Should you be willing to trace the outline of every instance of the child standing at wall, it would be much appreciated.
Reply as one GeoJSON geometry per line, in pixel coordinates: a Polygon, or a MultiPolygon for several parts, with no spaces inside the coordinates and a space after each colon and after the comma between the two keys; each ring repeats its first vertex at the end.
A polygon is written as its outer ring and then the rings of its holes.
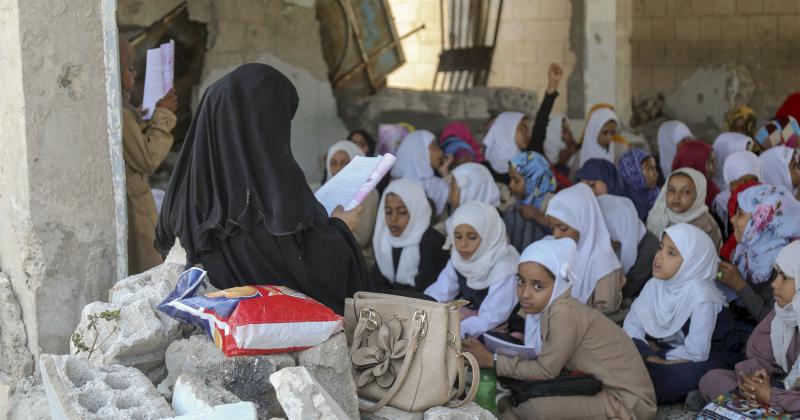
{"type": "Polygon", "coordinates": [[[150,121],[142,121],[141,114],[130,102],[132,92],[137,74],[134,67],[135,53],[133,47],[127,40],[120,38],[119,47],[123,104],[122,119],[123,156],[125,161],[128,223],[128,269],[130,274],[139,273],[164,262],[154,246],[156,224],[158,216],[154,199],[149,185],[148,176],[155,172],[168,153],[173,143],[173,138],[170,132],[175,127],[177,119],[175,115],[178,105],[177,96],[173,88],[157,104],[150,121]]]}

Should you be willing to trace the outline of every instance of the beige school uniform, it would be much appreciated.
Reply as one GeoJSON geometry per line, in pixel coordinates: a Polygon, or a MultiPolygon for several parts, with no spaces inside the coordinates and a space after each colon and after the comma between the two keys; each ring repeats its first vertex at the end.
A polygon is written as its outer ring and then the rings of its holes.
{"type": "Polygon", "coordinates": [[[606,314],[618,311],[622,302],[622,289],[626,282],[626,279],[622,269],[617,269],[604,276],[596,283],[594,292],[586,304],[593,307],[606,314]]]}
{"type": "Polygon", "coordinates": [[[704,212],[698,217],[690,222],[690,224],[695,226],[707,234],[712,240],[717,250],[722,246],[722,235],[719,226],[713,216],[708,212],[704,212]]]}
{"type": "Polygon", "coordinates": [[[363,210],[359,218],[357,228],[352,233],[362,251],[367,267],[372,267],[375,262],[372,246],[372,241],[375,225],[378,207],[380,198],[377,190],[373,190],[363,201],[363,210]]]}
{"type": "Polygon", "coordinates": [[[563,368],[591,373],[604,384],[602,391],[594,396],[543,397],[529,400],[506,412],[502,419],[604,419],[608,418],[629,419],[655,419],[657,409],[654,389],[647,370],[634,344],[622,329],[596,310],[581,303],[565,294],[545,310],[541,320],[542,350],[536,360],[524,360],[502,356],[497,357],[497,375],[522,380],[542,380],[557,377],[563,368]]]}
{"type": "Polygon", "coordinates": [[[170,132],[175,126],[177,118],[172,112],[163,108],[156,108],[150,121],[139,122],[134,110],[123,106],[123,154],[126,172],[128,224],[128,269],[130,274],[139,273],[164,262],[154,246],[157,212],[154,200],[147,177],[154,172],[165,158],[173,143],[173,138],[170,132]]]}

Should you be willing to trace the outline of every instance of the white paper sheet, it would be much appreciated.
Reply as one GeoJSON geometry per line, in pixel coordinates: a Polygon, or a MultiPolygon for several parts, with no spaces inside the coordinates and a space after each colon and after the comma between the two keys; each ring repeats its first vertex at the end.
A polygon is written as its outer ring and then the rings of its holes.
{"type": "Polygon", "coordinates": [[[158,48],[150,49],[147,51],[145,77],[143,99],[142,106],[148,111],[142,118],[148,121],[152,116],[157,102],[173,87],[174,71],[174,41],[172,40],[168,43],[163,44],[158,48]]]}
{"type": "Polygon", "coordinates": [[[367,157],[357,156],[315,193],[317,199],[325,208],[329,216],[337,206],[341,205],[346,212],[358,206],[377,185],[393,165],[396,159],[393,155],[387,154],[379,157],[367,157]]]}

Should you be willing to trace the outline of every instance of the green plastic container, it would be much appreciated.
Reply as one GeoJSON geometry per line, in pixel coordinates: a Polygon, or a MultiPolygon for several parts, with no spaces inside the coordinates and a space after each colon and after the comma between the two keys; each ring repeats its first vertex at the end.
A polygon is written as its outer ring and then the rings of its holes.
{"type": "Polygon", "coordinates": [[[480,381],[478,385],[478,390],[474,400],[478,405],[496,415],[497,415],[496,397],[496,371],[492,368],[482,368],[480,371],[480,381]]]}

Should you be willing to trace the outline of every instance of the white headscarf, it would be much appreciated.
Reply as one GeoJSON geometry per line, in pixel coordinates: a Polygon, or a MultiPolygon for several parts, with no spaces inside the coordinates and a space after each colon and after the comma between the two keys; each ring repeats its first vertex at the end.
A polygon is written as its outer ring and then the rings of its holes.
{"type": "Polygon", "coordinates": [[[473,227],[480,237],[481,241],[477,249],[468,261],[464,260],[453,245],[451,249],[451,261],[457,272],[464,276],[468,287],[474,290],[484,290],[493,284],[506,278],[516,273],[519,254],[513,246],[509,244],[505,225],[496,208],[482,202],[472,201],[458,207],[452,217],[452,222],[448,227],[448,234],[450,241],[454,242],[453,234],[456,228],[461,225],[468,225],[473,227]]]}
{"type": "Polygon", "coordinates": [[[634,301],[630,309],[641,322],[647,334],[655,338],[669,337],[679,331],[690,317],[693,310],[699,305],[706,302],[714,302],[726,305],[725,297],[714,283],[719,261],[715,246],[709,236],[698,228],[692,225],[682,223],[668,227],[664,232],[672,239],[683,258],[683,263],[675,275],[669,281],[653,278],[646,283],[639,296],[634,301]]]}
{"type": "Polygon", "coordinates": [[[757,155],[749,151],[737,151],[728,156],[723,167],[723,174],[726,185],[746,175],[753,175],[761,180],[762,176],[762,165],[757,155]]]}
{"type": "Polygon", "coordinates": [[[675,120],[671,120],[663,123],[659,128],[657,134],[659,160],[662,173],[665,179],[668,177],[672,169],[672,163],[677,152],[678,144],[684,139],[688,137],[694,137],[689,128],[682,122],[675,120]]]}
{"type": "MultiPolygon", "coordinates": [[[[723,168],[728,157],[732,154],[738,151],[746,151],[752,143],[752,139],[744,134],[729,132],[725,132],[718,135],[713,144],[713,148],[716,158],[717,166],[723,168]]],[[[723,171],[718,170],[713,179],[721,191],[728,190],[728,184],[724,181],[723,171]]]]}
{"type": "Polygon", "coordinates": [[[582,182],[557,193],[548,204],[546,215],[555,217],[579,232],[580,236],[577,246],[577,257],[574,271],[576,275],[572,290],[572,296],[576,299],[585,304],[593,294],[598,281],[613,271],[619,269],[621,265],[611,245],[611,239],[597,201],[590,187],[582,182]]]}
{"type": "Polygon", "coordinates": [[[351,161],[356,156],[364,156],[363,152],[354,142],[347,140],[342,140],[333,144],[327,151],[326,164],[326,173],[328,182],[333,177],[330,166],[332,157],[339,151],[344,151],[348,155],[351,161]]]}
{"type": "Polygon", "coordinates": [[[485,155],[491,166],[494,171],[501,174],[505,174],[509,172],[509,163],[517,154],[521,152],[516,143],[515,138],[517,127],[525,115],[519,112],[502,112],[495,119],[484,138],[483,143],[485,147],[485,155]]]}
{"type": "Polygon", "coordinates": [[[787,351],[794,335],[797,331],[800,323],[800,240],[791,243],[783,248],[777,256],[774,264],[789,277],[795,279],[795,295],[792,301],[782,308],[776,302],[774,306],[775,316],[771,322],[770,338],[776,363],[782,368],[784,372],[788,372],[790,368],[787,358],[787,351]]]}
{"type": "Polygon", "coordinates": [[[551,164],[556,164],[558,161],[559,155],[566,145],[562,140],[562,132],[564,116],[559,114],[555,115],[551,115],[547,126],[544,144],[543,143],[544,154],[551,164]]]}
{"type": "Polygon", "coordinates": [[[610,194],[605,194],[597,197],[597,200],[607,226],[611,239],[619,242],[621,246],[619,255],[623,270],[626,274],[634,264],[638,256],[638,247],[639,243],[648,231],[643,223],[638,217],[637,211],[632,201],[625,197],[617,196],[610,194]]]}
{"type": "Polygon", "coordinates": [[[597,158],[606,160],[615,163],[615,143],[611,140],[607,149],[599,145],[597,141],[603,127],[607,122],[612,121],[618,122],[618,118],[614,111],[608,108],[597,108],[590,116],[585,128],[580,153],[580,163],[581,168],[589,159],[597,158]]]}
{"type": "Polygon", "coordinates": [[[763,152],[759,157],[761,164],[763,179],[760,179],[763,183],[771,185],[782,186],[791,191],[795,189],[792,183],[791,176],[789,169],[789,165],[796,151],[783,145],[777,145],[763,152]]]}
{"type": "Polygon", "coordinates": [[[435,140],[435,136],[431,132],[424,130],[417,130],[407,135],[402,141],[397,149],[396,157],[396,161],[391,170],[391,174],[393,178],[409,179],[418,182],[434,176],[434,172],[430,162],[429,145],[435,140]]]}
{"type": "Polygon", "coordinates": [[[378,209],[373,240],[373,245],[376,262],[381,273],[385,277],[391,282],[410,286],[414,286],[420,260],[419,245],[424,234],[429,227],[432,211],[422,188],[419,184],[407,179],[400,179],[390,182],[383,194],[378,209]],[[385,206],[386,196],[391,193],[400,197],[408,210],[410,217],[408,224],[400,236],[396,237],[391,234],[385,221],[385,206]],[[392,253],[392,248],[403,248],[396,271],[395,270],[392,253]]]}
{"type": "Polygon", "coordinates": [[[460,203],[466,203],[470,201],[479,201],[490,205],[496,207],[500,205],[500,192],[490,172],[484,165],[472,162],[468,162],[460,165],[453,170],[452,174],[456,181],[460,190],[460,203]]]}
{"type": "Polygon", "coordinates": [[[692,168],[679,168],[672,172],[662,188],[647,218],[647,229],[655,235],[660,236],[662,231],[669,226],[680,223],[689,223],[701,216],[704,213],[708,212],[708,208],[705,203],[707,186],[705,175],[692,168]],[[679,173],[684,174],[690,177],[694,185],[697,195],[695,200],[690,208],[686,211],[682,213],[676,213],[668,206],[666,197],[669,183],[669,178],[679,173]]]}
{"type": "Polygon", "coordinates": [[[541,353],[542,340],[541,333],[541,316],[552,303],[569,289],[574,280],[573,268],[576,263],[577,249],[574,241],[567,238],[560,239],[543,239],[533,243],[524,250],[519,260],[520,265],[527,262],[533,262],[543,265],[555,276],[555,282],[551,296],[545,308],[539,313],[526,315],[524,337],[525,346],[533,347],[537,353],[541,353]]]}

